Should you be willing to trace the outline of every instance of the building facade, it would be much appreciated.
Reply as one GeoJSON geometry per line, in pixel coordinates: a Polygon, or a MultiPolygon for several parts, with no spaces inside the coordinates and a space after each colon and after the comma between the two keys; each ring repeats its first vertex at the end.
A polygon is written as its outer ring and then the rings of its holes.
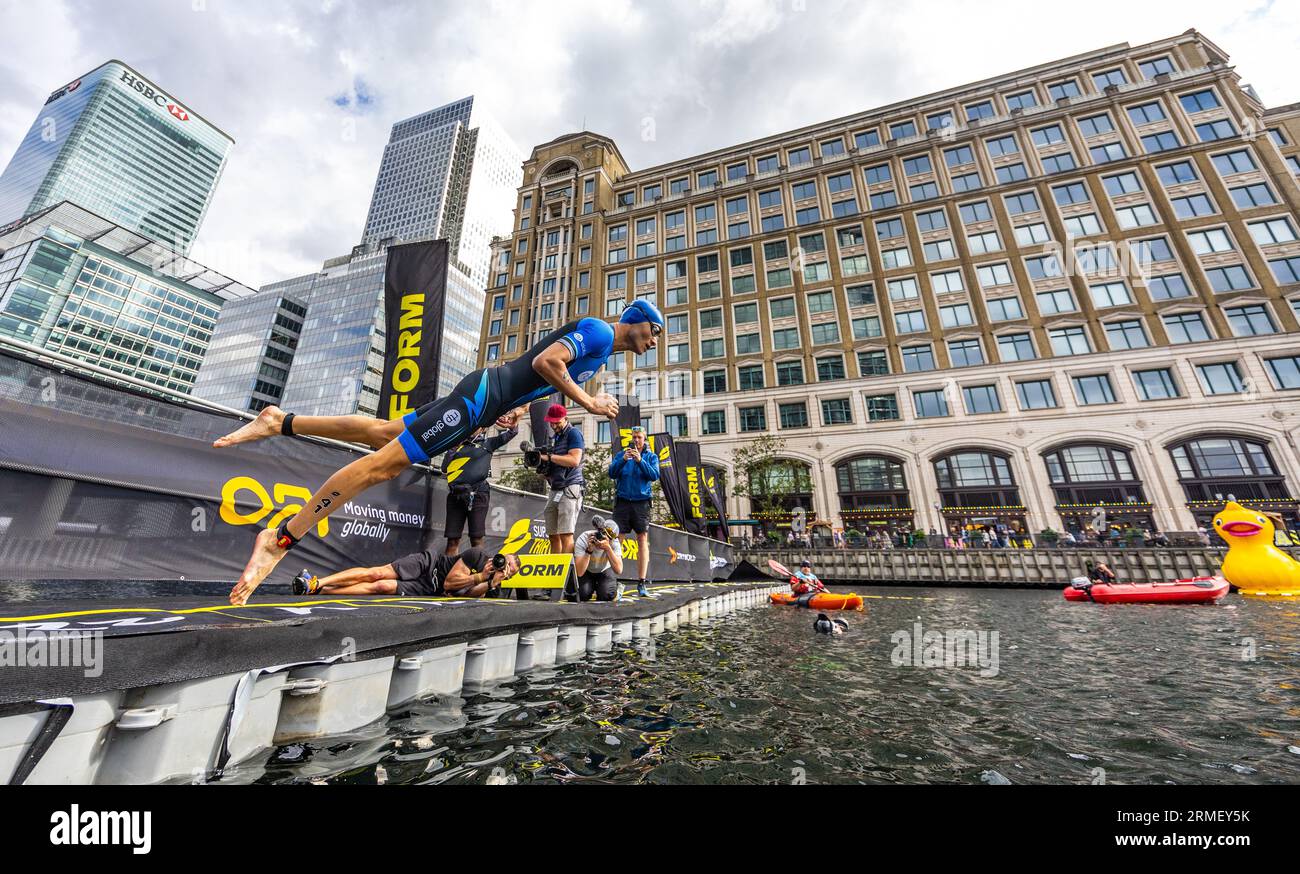
{"type": "MultiPolygon", "coordinates": [[[[763,524],[785,525],[797,507],[836,528],[950,530],[999,522],[1031,532],[1109,527],[1191,531],[1230,495],[1282,513],[1296,527],[1300,421],[1300,105],[1267,110],[1210,39],[1190,32],[1142,46],[1122,44],[644,170],[630,171],[612,140],[583,131],[534,148],[518,195],[514,233],[494,243],[480,363],[508,361],[551,327],[586,314],[614,318],[632,298],[654,298],[669,322],[659,348],[644,358],[620,353],[588,388],[634,393],[649,427],[701,442],[704,460],[734,474],[733,454],[764,433],[783,438],[786,467],[766,505],[781,505],[763,524]]],[[[590,440],[608,441],[607,425],[575,411],[590,440]]],[[[732,498],[733,517],[749,518],[751,501],[732,498]]]]}
{"type": "Polygon", "coordinates": [[[6,225],[67,200],[110,221],[186,255],[203,220],[233,144],[229,136],[128,65],[114,59],[52,93],[0,178],[0,225],[6,225]]]}
{"type": "Polygon", "coordinates": [[[297,350],[307,312],[306,304],[292,294],[292,289],[272,291],[268,289],[249,298],[246,305],[240,307],[236,317],[227,316],[219,319],[194,387],[194,395],[232,408],[259,411],[266,406],[282,404],[286,384],[297,350]]]}
{"type": "Polygon", "coordinates": [[[191,393],[210,344],[219,313],[225,304],[254,295],[252,289],[189,259],[175,250],[65,201],[0,230],[0,337],[68,355],[91,364],[182,393],[191,393]]]}
{"type": "MultiPolygon", "coordinates": [[[[305,415],[377,414],[385,338],[383,296],[387,245],[426,239],[448,239],[450,254],[438,394],[448,393],[463,376],[475,368],[491,239],[509,225],[524,156],[495,123],[468,97],[395,124],[381,161],[361,243],[350,254],[327,260],[319,272],[268,285],[261,292],[288,295],[308,306],[300,343],[278,404],[305,415]]],[[[224,376],[205,380],[204,391],[241,402],[230,405],[260,410],[267,396],[252,392],[246,371],[241,370],[227,383],[224,376]]],[[[231,308],[225,316],[240,326],[229,334],[233,345],[250,329],[248,313],[256,310],[264,320],[258,331],[267,335],[276,316],[274,308],[249,301],[231,308]]],[[[227,342],[219,331],[218,346],[227,342]]]]}

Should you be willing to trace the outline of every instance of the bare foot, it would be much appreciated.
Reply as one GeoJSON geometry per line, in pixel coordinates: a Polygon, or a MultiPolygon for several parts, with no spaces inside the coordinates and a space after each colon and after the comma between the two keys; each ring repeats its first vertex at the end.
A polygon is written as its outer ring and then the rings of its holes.
{"type": "Polygon", "coordinates": [[[238,607],[244,606],[253,592],[288,552],[277,545],[277,531],[268,528],[261,531],[257,536],[252,554],[246,567],[239,580],[231,592],[229,598],[231,604],[238,607]]]}
{"type": "Polygon", "coordinates": [[[280,435],[283,421],[285,417],[284,412],[277,406],[268,406],[262,410],[256,418],[235,431],[214,441],[213,448],[223,448],[243,443],[250,442],[272,436],[280,435]]]}

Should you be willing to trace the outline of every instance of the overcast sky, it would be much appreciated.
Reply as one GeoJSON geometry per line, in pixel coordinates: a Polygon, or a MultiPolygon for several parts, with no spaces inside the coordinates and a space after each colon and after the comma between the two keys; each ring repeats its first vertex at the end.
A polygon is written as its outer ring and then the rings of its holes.
{"type": "Polygon", "coordinates": [[[193,255],[253,286],[318,269],[323,258],[346,253],[359,239],[384,143],[393,122],[473,93],[523,149],[584,127],[614,138],[634,170],[1119,42],[1138,44],[1197,28],[1229,53],[1241,74],[1270,106],[1300,101],[1300,0],[1083,0],[1062,20],[1041,0],[640,0],[402,0],[0,0],[0,161],[7,162],[51,91],[112,57],[126,61],[235,138],[235,145],[193,255]],[[643,138],[646,117],[653,119],[653,139],[643,138]]]}

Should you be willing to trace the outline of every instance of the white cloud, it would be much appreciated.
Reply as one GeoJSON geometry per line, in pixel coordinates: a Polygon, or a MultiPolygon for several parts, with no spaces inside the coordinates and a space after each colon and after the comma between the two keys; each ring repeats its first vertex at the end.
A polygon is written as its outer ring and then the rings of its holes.
{"type": "Polygon", "coordinates": [[[1241,74],[1271,105],[1300,101],[1293,60],[1300,52],[1300,2],[1203,0],[1137,3],[1128,0],[1094,0],[1058,18],[1058,7],[1022,0],[976,4],[961,0],[703,0],[492,0],[488,2],[257,0],[116,0],[111,4],[86,0],[0,1],[0,162],[8,159],[51,90],[113,56],[133,64],[235,137],[237,143],[199,240],[239,280],[256,285],[317,269],[324,258],[344,253],[358,240],[382,150],[392,123],[472,92],[523,149],[582,127],[610,135],[635,170],[1119,42],[1138,44],[1196,27],[1231,54],[1241,74]],[[653,119],[655,138],[641,138],[646,117],[653,119]],[[369,92],[374,102],[358,107],[358,89],[369,92]],[[338,95],[350,95],[348,107],[335,106],[338,95]]]}

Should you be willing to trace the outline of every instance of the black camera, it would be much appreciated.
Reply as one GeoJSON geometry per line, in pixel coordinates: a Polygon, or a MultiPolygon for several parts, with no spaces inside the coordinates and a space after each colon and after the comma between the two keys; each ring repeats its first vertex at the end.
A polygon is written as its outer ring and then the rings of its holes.
{"type": "Polygon", "coordinates": [[[594,526],[593,539],[602,543],[609,537],[607,520],[603,517],[597,515],[593,517],[592,521],[594,526]]]}
{"type": "Polygon", "coordinates": [[[528,442],[523,442],[521,446],[525,466],[545,475],[550,467],[550,448],[537,447],[528,442]]]}
{"type": "Polygon", "coordinates": [[[494,571],[501,571],[505,569],[507,564],[506,556],[500,553],[496,553],[491,560],[491,566],[494,571]]]}

